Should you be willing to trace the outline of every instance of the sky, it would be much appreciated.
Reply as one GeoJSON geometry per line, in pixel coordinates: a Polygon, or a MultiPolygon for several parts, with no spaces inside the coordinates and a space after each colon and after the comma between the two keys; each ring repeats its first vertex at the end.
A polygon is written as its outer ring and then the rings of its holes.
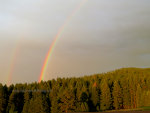
{"type": "MultiPolygon", "coordinates": [[[[148,0],[87,0],[83,5],[73,16],[67,23],[62,33],[57,42],[51,57],[48,63],[48,66],[44,80],[48,80],[59,77],[76,77],[98,73],[101,73],[124,67],[133,67],[150,68],[150,21],[150,1],[148,0]]],[[[46,55],[53,40],[61,26],[63,25],[69,15],[71,15],[73,10],[80,4],[82,0],[0,0],[0,83],[6,84],[8,83],[22,83],[26,82],[30,83],[38,80],[44,61],[46,55]]]]}

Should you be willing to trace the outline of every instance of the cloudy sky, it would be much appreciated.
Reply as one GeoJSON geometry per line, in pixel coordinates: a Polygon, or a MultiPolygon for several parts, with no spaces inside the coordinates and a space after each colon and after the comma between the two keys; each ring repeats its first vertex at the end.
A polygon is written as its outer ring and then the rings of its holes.
{"type": "MultiPolygon", "coordinates": [[[[87,0],[81,8],[74,15],[67,24],[61,36],[58,40],[55,47],[48,66],[44,80],[46,80],[58,77],[79,76],[105,72],[124,67],[150,67],[150,4],[150,0],[87,0]]],[[[8,83],[8,81],[12,83],[37,81],[47,52],[51,44],[59,29],[64,23],[66,19],[81,2],[83,0],[0,0],[0,83],[8,83]]]]}

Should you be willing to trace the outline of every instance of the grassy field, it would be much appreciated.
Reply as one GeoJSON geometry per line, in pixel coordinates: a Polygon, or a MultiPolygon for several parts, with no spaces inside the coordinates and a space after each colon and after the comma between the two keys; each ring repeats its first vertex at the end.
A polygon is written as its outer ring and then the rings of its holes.
{"type": "Polygon", "coordinates": [[[110,112],[75,112],[78,113],[150,113],[150,111],[112,111],[110,112]]]}
{"type": "Polygon", "coordinates": [[[80,113],[150,113],[150,106],[145,106],[147,107],[142,107],[135,109],[126,109],[117,111],[115,110],[102,112],[77,112],[80,113]]]}
{"type": "Polygon", "coordinates": [[[142,107],[140,108],[144,111],[149,111],[150,113],[150,106],[144,106],[146,107],[142,107]]]}

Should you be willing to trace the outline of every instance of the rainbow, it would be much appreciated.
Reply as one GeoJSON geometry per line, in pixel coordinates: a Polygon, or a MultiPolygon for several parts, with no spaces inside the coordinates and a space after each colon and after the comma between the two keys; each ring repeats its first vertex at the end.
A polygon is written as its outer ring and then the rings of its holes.
{"type": "Polygon", "coordinates": [[[11,58],[9,67],[8,71],[7,80],[7,85],[9,86],[11,84],[12,80],[12,76],[14,71],[17,58],[19,51],[19,49],[21,38],[17,43],[15,47],[12,52],[13,53],[11,58]]]}
{"type": "Polygon", "coordinates": [[[56,45],[56,43],[59,38],[63,32],[68,23],[70,22],[72,18],[80,9],[87,0],[82,0],[79,5],[75,8],[71,14],[72,15],[69,15],[63,25],[61,26],[56,35],[54,38],[54,39],[51,45],[50,46],[49,50],[45,58],[44,63],[42,67],[40,76],[38,81],[41,82],[41,80],[43,80],[45,75],[46,69],[47,71],[48,63],[51,57],[53,52],[56,45]]]}

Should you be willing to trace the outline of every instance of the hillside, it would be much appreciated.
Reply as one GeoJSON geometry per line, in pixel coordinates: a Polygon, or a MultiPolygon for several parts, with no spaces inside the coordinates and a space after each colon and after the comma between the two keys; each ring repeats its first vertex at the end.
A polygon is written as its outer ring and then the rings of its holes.
{"type": "Polygon", "coordinates": [[[56,80],[42,81],[41,83],[21,84],[12,85],[8,87],[5,85],[0,84],[0,113],[6,113],[4,112],[11,113],[51,113],[74,112],[94,112],[110,110],[129,109],[134,109],[139,108],[143,106],[150,106],[150,68],[145,69],[137,68],[123,68],[117,70],[106,73],[87,76],[76,78],[59,78],[56,80]]]}

